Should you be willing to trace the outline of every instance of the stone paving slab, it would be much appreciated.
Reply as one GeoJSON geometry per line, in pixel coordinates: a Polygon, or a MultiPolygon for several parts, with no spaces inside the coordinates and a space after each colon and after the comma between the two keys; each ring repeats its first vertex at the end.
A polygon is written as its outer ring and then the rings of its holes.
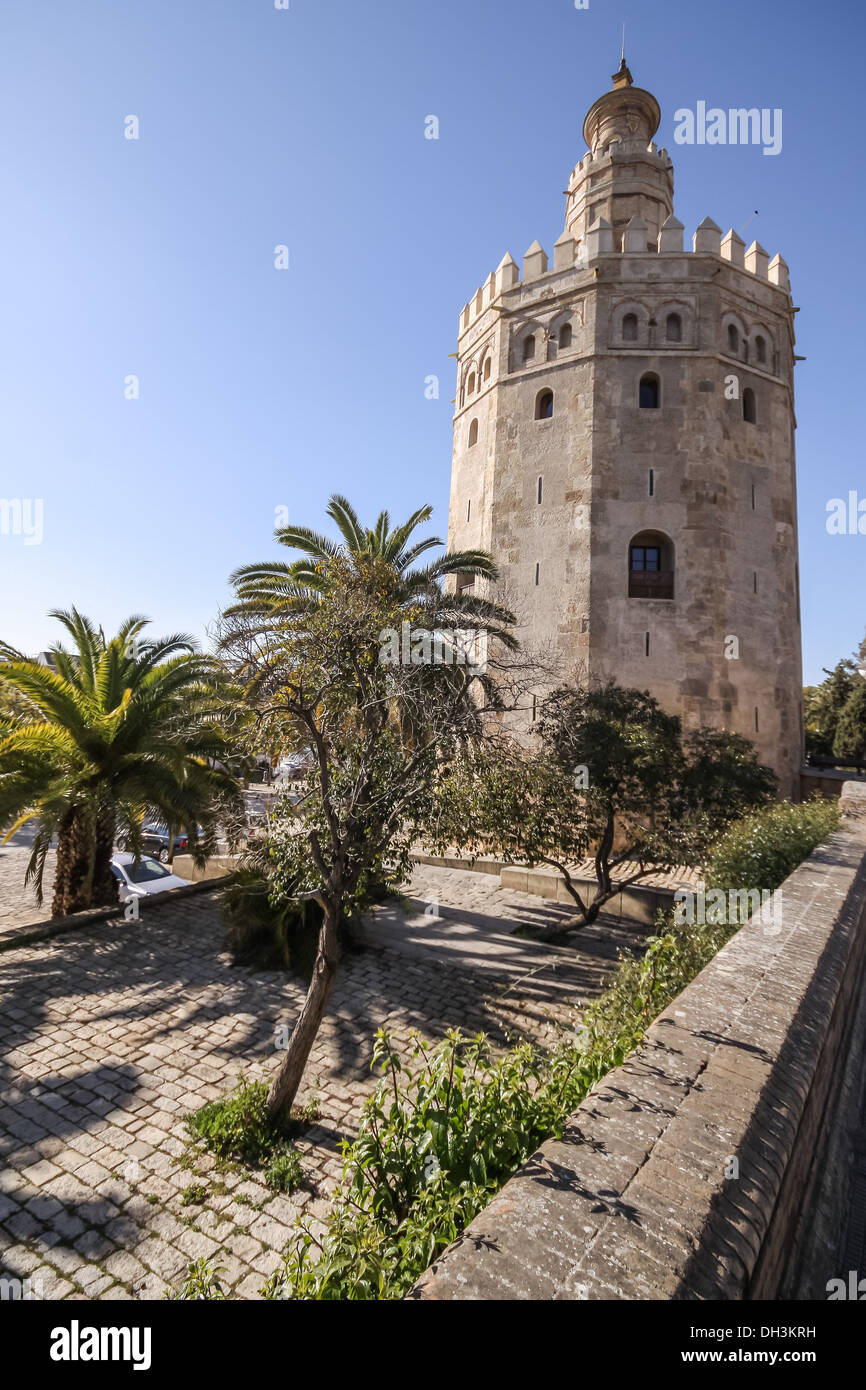
{"type": "Polygon", "coordinates": [[[118,919],[0,954],[0,1276],[30,1277],[45,1297],[65,1299],[152,1299],[178,1283],[192,1258],[216,1257],[232,1297],[253,1299],[276,1266],[298,1213],[320,1219],[341,1169],[340,1139],[353,1136],[363,1098],[375,1084],[368,1067],[375,1031],[381,1025],[406,1046],[413,1030],[437,1039],[450,1027],[488,1032],[497,1043],[521,1036],[551,1040],[558,1025],[575,1023],[574,1003],[598,991],[628,935],[598,924],[577,952],[554,950],[508,936],[527,911],[557,911],[532,896],[504,892],[488,877],[424,868],[406,890],[422,903],[435,896],[443,913],[432,942],[421,943],[391,915],[374,914],[365,948],[346,952],[332,1001],[311,1058],[301,1102],[316,1094],[321,1109],[316,1123],[299,1142],[306,1186],[287,1197],[237,1174],[218,1174],[209,1155],[185,1169],[185,1113],[229,1092],[240,1074],[267,1076],[275,1064],[275,1029],[292,1026],[305,993],[305,983],[292,975],[233,967],[223,949],[218,894],[208,892],[167,906],[135,923],[118,919]],[[183,1193],[194,1182],[209,1189],[205,1203],[184,1204],[183,1193]]]}

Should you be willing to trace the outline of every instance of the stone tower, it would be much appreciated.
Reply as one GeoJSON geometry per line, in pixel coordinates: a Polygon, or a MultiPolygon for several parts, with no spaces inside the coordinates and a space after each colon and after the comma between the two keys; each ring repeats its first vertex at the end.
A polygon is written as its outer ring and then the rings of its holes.
{"type": "Polygon", "coordinates": [[[781,795],[798,797],[802,734],[793,382],[793,316],[786,262],[705,218],[684,252],[683,226],[673,214],[673,166],[667,152],[652,143],[661,114],[654,96],[635,86],[624,60],[611,89],[591,106],[582,129],[589,150],[569,176],[564,231],[553,247],[553,265],[536,240],[525,254],[522,273],[507,254],[460,314],[448,546],[491,550],[501,569],[500,594],[516,611],[522,639],[552,655],[560,680],[606,681],[648,690],[689,729],[704,724],[743,733],[777,774],[781,795]]]}

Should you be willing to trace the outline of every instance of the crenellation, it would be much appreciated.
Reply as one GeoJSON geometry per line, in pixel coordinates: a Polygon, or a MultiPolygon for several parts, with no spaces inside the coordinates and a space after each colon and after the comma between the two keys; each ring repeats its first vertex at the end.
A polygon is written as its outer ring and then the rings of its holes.
{"type": "Polygon", "coordinates": [[[546,273],[548,268],[548,257],[539,242],[535,239],[524,255],[523,268],[523,280],[527,281],[535,279],[546,273]]]}
{"type": "Polygon", "coordinates": [[[705,217],[696,230],[693,236],[693,250],[695,254],[706,254],[721,255],[721,229],[710,217],[705,217]]]}
{"type": "Polygon", "coordinates": [[[602,217],[590,227],[586,237],[588,257],[591,261],[601,255],[605,255],[614,253],[613,229],[610,223],[602,217]]]}
{"type": "Polygon", "coordinates": [[[790,293],[790,287],[788,270],[788,266],[781,256],[778,252],[769,263],[768,270],[768,274],[769,282],[790,293]]]}
{"type": "Polygon", "coordinates": [[[745,269],[759,278],[764,280],[768,280],[769,255],[755,239],[745,252],[744,263],[745,269]]]}
{"type": "Polygon", "coordinates": [[[575,258],[575,245],[573,237],[564,231],[554,244],[554,271],[566,270],[573,267],[575,258]]]}
{"type": "Polygon", "coordinates": [[[745,243],[733,229],[729,229],[721,241],[720,252],[721,256],[739,268],[744,268],[744,259],[745,243]]]}
{"type": "Polygon", "coordinates": [[[647,231],[646,224],[640,216],[635,214],[625,226],[623,249],[626,254],[643,254],[647,252],[647,231]]]}
{"type": "Polygon", "coordinates": [[[505,253],[496,271],[496,279],[497,293],[501,294],[512,288],[519,283],[520,276],[518,267],[510,253],[505,253]]]}
{"type": "Polygon", "coordinates": [[[683,254],[683,246],[684,225],[672,213],[663,224],[658,236],[658,254],[683,254]]]}

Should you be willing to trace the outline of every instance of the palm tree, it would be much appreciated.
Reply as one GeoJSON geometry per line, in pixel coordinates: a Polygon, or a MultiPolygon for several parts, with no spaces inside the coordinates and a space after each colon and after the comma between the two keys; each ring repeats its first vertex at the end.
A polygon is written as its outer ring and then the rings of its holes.
{"type": "MultiPolygon", "coordinates": [[[[416,629],[442,633],[447,648],[449,631],[468,629],[499,641],[504,649],[515,650],[519,643],[510,629],[516,621],[512,612],[466,587],[445,594],[442,581],[454,574],[495,582],[499,572],[491,554],[478,550],[448,552],[422,567],[413,567],[420,556],[444,542],[432,535],[410,544],[414,530],[433,515],[430,504],[419,508],[402,524],[392,529],[388,511],[381,511],[373,528],[364,528],[348,499],[333,494],[326,511],[337,526],[343,541],[334,541],[306,526],[277,527],[274,537],[289,549],[302,550],[304,557],[290,562],[270,561],[239,567],[230,577],[240,601],[225,610],[227,625],[221,648],[235,655],[234,673],[245,686],[245,699],[253,703],[271,665],[280,666],[284,629],[291,618],[319,604],[325,596],[335,557],[342,556],[363,585],[372,585],[381,596],[383,581],[388,595],[416,629]]],[[[463,665],[447,665],[422,675],[422,681],[444,681],[465,695],[468,709],[477,709],[481,697],[492,710],[501,701],[495,684],[483,668],[469,674],[463,665]]],[[[423,701],[410,709],[396,693],[395,710],[405,737],[413,737],[423,719],[423,701]]]]}
{"type": "Polygon", "coordinates": [[[448,576],[460,574],[493,581],[499,576],[493,557],[485,551],[448,552],[422,568],[412,568],[421,555],[444,542],[434,535],[409,544],[414,530],[433,515],[430,504],[419,508],[401,525],[392,530],[388,511],[381,512],[373,528],[364,528],[349,501],[341,495],[331,496],[326,514],[335,522],[343,539],[341,544],[305,526],[284,526],[274,531],[277,541],[288,548],[302,551],[305,557],[291,562],[271,561],[239,567],[230,577],[240,601],[226,611],[226,616],[271,622],[282,613],[296,612],[319,600],[327,581],[327,562],[342,551],[358,570],[369,572],[369,561],[382,561],[392,573],[393,593],[400,605],[419,616],[423,613],[429,627],[460,626],[463,619],[497,637],[511,649],[517,641],[507,629],[515,619],[506,609],[467,590],[444,595],[441,582],[448,576]]]}
{"type": "Polygon", "coordinates": [[[74,651],[57,644],[47,653],[49,665],[28,659],[0,642],[0,682],[18,695],[14,717],[0,718],[0,829],[8,827],[6,839],[32,820],[37,826],[25,881],[33,880],[40,904],[46,853],[56,836],[57,854],[53,917],[117,901],[110,861],[116,836],[121,832],[129,849],[141,853],[141,822],[146,815],[187,831],[193,853],[200,859],[214,846],[217,821],[223,809],[237,808],[242,796],[235,779],[218,764],[230,755],[233,741],[222,714],[228,683],[215,658],[197,652],[191,639],[181,634],[157,640],[140,638],[148,620],[130,616],[110,641],[77,609],[52,612],[73,639],[74,651]]]}

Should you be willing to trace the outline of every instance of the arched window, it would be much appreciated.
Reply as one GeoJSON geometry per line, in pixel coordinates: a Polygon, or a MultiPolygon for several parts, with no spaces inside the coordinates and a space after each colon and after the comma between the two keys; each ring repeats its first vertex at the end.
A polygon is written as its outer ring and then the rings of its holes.
{"type": "Polygon", "coordinates": [[[757,419],[756,404],[756,399],[754,391],[750,388],[746,388],[743,393],[743,419],[749,423],[755,424],[757,419]]]}
{"type": "Polygon", "coordinates": [[[672,313],[667,316],[666,325],[666,341],[677,342],[682,341],[682,320],[680,315],[676,313],[672,313]]]}
{"type": "Polygon", "coordinates": [[[473,446],[477,443],[478,437],[478,419],[474,418],[470,423],[468,441],[469,447],[473,446]]]}
{"type": "Polygon", "coordinates": [[[739,332],[735,324],[729,324],[727,329],[728,347],[729,354],[739,354],[739,332]]]}
{"type": "Polygon", "coordinates": [[[659,405],[659,379],[655,374],[647,373],[641,377],[639,385],[639,406],[643,409],[657,409],[659,405]]]}
{"type": "Polygon", "coordinates": [[[761,364],[766,363],[766,344],[765,340],[762,336],[758,335],[755,340],[755,349],[756,361],[761,364]]]}
{"type": "Polygon", "coordinates": [[[629,312],[623,317],[622,324],[622,335],[623,341],[636,341],[638,334],[638,322],[636,313],[629,312]]]}
{"type": "Polygon", "coordinates": [[[524,339],[522,347],[522,361],[525,363],[533,359],[535,355],[536,344],[534,335],[530,334],[524,339]]]}
{"type": "Polygon", "coordinates": [[[467,394],[471,395],[474,393],[476,384],[476,376],[474,370],[469,377],[467,387],[467,394]]]}
{"type": "Polygon", "coordinates": [[[572,343],[572,327],[571,323],[567,322],[560,327],[559,334],[559,345],[560,349],[567,349],[571,347],[572,343]]]}
{"type": "Polygon", "coordinates": [[[485,359],[482,374],[484,382],[490,378],[491,372],[491,359],[489,356],[485,359]]]}
{"type": "Polygon", "coordinates": [[[670,600],[674,598],[674,547],[669,538],[660,532],[646,531],[635,535],[629,545],[628,591],[630,598],[648,598],[670,600]]]}
{"type": "Polygon", "coordinates": [[[537,394],[535,416],[536,420],[548,419],[553,416],[553,408],[554,402],[553,393],[547,389],[537,394]]]}

